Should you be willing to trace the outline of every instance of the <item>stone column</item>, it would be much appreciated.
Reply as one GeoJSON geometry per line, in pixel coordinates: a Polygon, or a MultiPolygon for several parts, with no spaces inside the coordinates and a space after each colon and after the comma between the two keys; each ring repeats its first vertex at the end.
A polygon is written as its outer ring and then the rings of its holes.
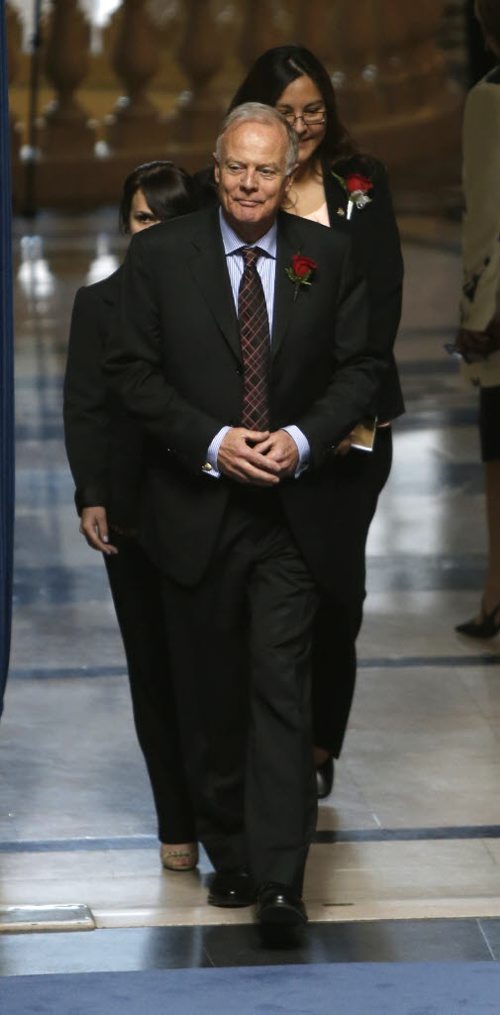
{"type": "MultiPolygon", "coordinates": [[[[297,17],[294,11],[295,5],[287,3],[282,0],[246,0],[240,46],[240,53],[244,67],[247,71],[258,56],[266,50],[273,47],[297,41],[295,34],[297,17]]],[[[319,5],[312,0],[307,0],[307,10],[315,6],[325,7],[324,3],[319,5]]]]}
{"type": "Polygon", "coordinates": [[[304,46],[313,52],[329,71],[333,70],[332,59],[336,46],[333,36],[335,24],[335,5],[324,0],[309,0],[305,6],[300,5],[297,17],[297,37],[304,46]]]}
{"type": "Polygon", "coordinates": [[[142,153],[139,161],[154,154],[158,157],[164,156],[163,122],[157,109],[147,94],[147,88],[157,71],[159,62],[156,30],[148,12],[146,0],[124,0],[119,16],[119,22],[111,65],[124,87],[124,95],[119,99],[114,111],[107,119],[106,140],[111,152],[123,153],[127,152],[142,153]]]}
{"type": "Polygon", "coordinates": [[[451,77],[444,55],[438,46],[437,39],[445,8],[444,0],[422,0],[412,5],[403,4],[400,0],[357,0],[355,11],[350,0],[336,0],[335,4],[309,0],[307,8],[298,18],[303,40],[323,62],[331,73],[342,118],[363,149],[379,156],[388,164],[395,181],[419,188],[440,179],[456,182],[459,174],[462,96],[459,88],[451,77]]]}
{"type": "Polygon", "coordinates": [[[207,164],[225,109],[225,105],[219,89],[215,85],[215,80],[221,64],[222,41],[224,37],[224,26],[217,17],[210,0],[185,0],[185,21],[182,39],[177,58],[188,82],[189,90],[182,96],[171,124],[171,135],[177,152],[188,169],[207,164]]]}
{"type": "Polygon", "coordinates": [[[39,148],[42,155],[50,159],[60,159],[80,157],[93,157],[95,133],[86,113],[75,94],[88,72],[89,60],[90,27],[78,5],[78,0],[52,0],[52,8],[45,60],[45,74],[56,93],[53,101],[46,110],[39,130],[39,148]]]}

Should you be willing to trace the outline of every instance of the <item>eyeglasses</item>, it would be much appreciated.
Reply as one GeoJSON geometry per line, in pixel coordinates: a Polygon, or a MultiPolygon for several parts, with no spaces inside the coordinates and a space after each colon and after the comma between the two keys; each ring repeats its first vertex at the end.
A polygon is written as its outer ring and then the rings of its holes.
{"type": "Polygon", "coordinates": [[[295,126],[296,121],[301,119],[306,126],[320,124],[326,121],[326,108],[321,108],[310,111],[307,110],[300,114],[296,115],[291,112],[285,112],[278,109],[281,114],[288,122],[292,127],[295,126]]]}

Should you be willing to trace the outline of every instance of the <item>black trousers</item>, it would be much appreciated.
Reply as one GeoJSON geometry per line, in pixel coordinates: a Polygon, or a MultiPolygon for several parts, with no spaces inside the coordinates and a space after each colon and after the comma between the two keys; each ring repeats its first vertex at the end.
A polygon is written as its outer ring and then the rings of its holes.
{"type": "Polygon", "coordinates": [[[194,841],[196,837],[194,818],[184,768],[179,736],[176,704],[170,675],[160,574],[136,541],[112,532],[112,542],[119,548],[119,554],[104,558],[118,621],[126,654],[136,732],[147,766],[157,813],[159,839],[173,844],[194,841]]]}
{"type": "Polygon", "coordinates": [[[365,579],[365,547],[370,525],[376,509],[378,498],[388,478],[392,462],[392,434],[390,426],[377,430],[373,453],[353,451],[338,462],[338,475],[336,513],[331,523],[337,528],[339,536],[338,558],[341,566],[351,571],[349,579],[344,585],[360,589],[356,595],[328,592],[322,593],[314,627],[312,679],[313,738],[315,745],[329,751],[335,758],[340,755],[349,718],[355,688],[356,674],[356,640],[362,623],[365,579]],[[357,573],[352,576],[353,567],[357,573]]]}
{"type": "Polygon", "coordinates": [[[311,633],[317,601],[316,587],[293,540],[275,492],[234,487],[213,562],[201,583],[189,589],[165,579],[164,590],[174,678],[179,698],[189,777],[202,841],[216,870],[248,866],[257,884],[275,880],[301,890],[305,863],[316,820],[315,784],[311,750],[310,675],[311,633]]]}

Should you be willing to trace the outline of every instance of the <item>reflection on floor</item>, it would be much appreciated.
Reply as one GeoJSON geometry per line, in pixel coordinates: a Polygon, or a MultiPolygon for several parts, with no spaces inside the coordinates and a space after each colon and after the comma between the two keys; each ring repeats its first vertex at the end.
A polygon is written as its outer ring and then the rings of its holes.
{"type": "Polygon", "coordinates": [[[404,318],[397,350],[409,412],[395,429],[395,465],[370,534],[367,613],[359,644],[360,668],[357,698],[332,797],[323,804],[307,874],[306,897],[312,921],[306,944],[290,956],[263,952],[255,941],[251,912],[208,909],[205,901],[206,857],[195,874],[166,874],[159,867],[152,800],[133,731],[123,655],[101,561],[79,537],[62,441],[61,382],[71,305],[75,288],[112,270],[124,247],[113,235],[113,217],[105,212],[80,218],[39,217],[35,227],[17,221],[17,511],[15,607],[12,665],[0,750],[3,807],[0,816],[4,973],[320,961],[494,959],[500,957],[500,643],[473,644],[455,634],[452,625],[475,612],[481,587],[485,540],[474,392],[466,388],[442,346],[453,337],[460,275],[458,227],[454,222],[402,219],[407,272],[404,318]],[[9,907],[71,904],[88,906],[92,931],[45,933],[41,916],[37,934],[15,934],[9,907]]]}

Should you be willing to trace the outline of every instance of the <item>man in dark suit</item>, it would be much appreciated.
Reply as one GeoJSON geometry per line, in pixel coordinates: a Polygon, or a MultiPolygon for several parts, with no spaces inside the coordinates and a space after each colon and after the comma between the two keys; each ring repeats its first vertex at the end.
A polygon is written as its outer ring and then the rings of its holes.
{"type": "Polygon", "coordinates": [[[375,352],[367,348],[365,285],[353,275],[346,236],[278,211],[292,178],[297,153],[295,133],[274,109],[251,103],[231,112],[216,145],[216,172],[221,207],[207,209],[134,238],[125,265],[120,314],[108,356],[109,374],[129,410],[140,420],[148,439],[142,542],[163,573],[169,640],[200,835],[215,868],[208,899],[213,905],[247,905],[256,898],[260,924],[302,924],[307,917],[301,898],[305,860],[315,825],[316,797],[312,758],[309,689],[311,636],[319,586],[327,586],[336,565],[330,552],[329,508],[336,496],[327,465],[336,445],[369,410],[383,367],[375,352]]]}

